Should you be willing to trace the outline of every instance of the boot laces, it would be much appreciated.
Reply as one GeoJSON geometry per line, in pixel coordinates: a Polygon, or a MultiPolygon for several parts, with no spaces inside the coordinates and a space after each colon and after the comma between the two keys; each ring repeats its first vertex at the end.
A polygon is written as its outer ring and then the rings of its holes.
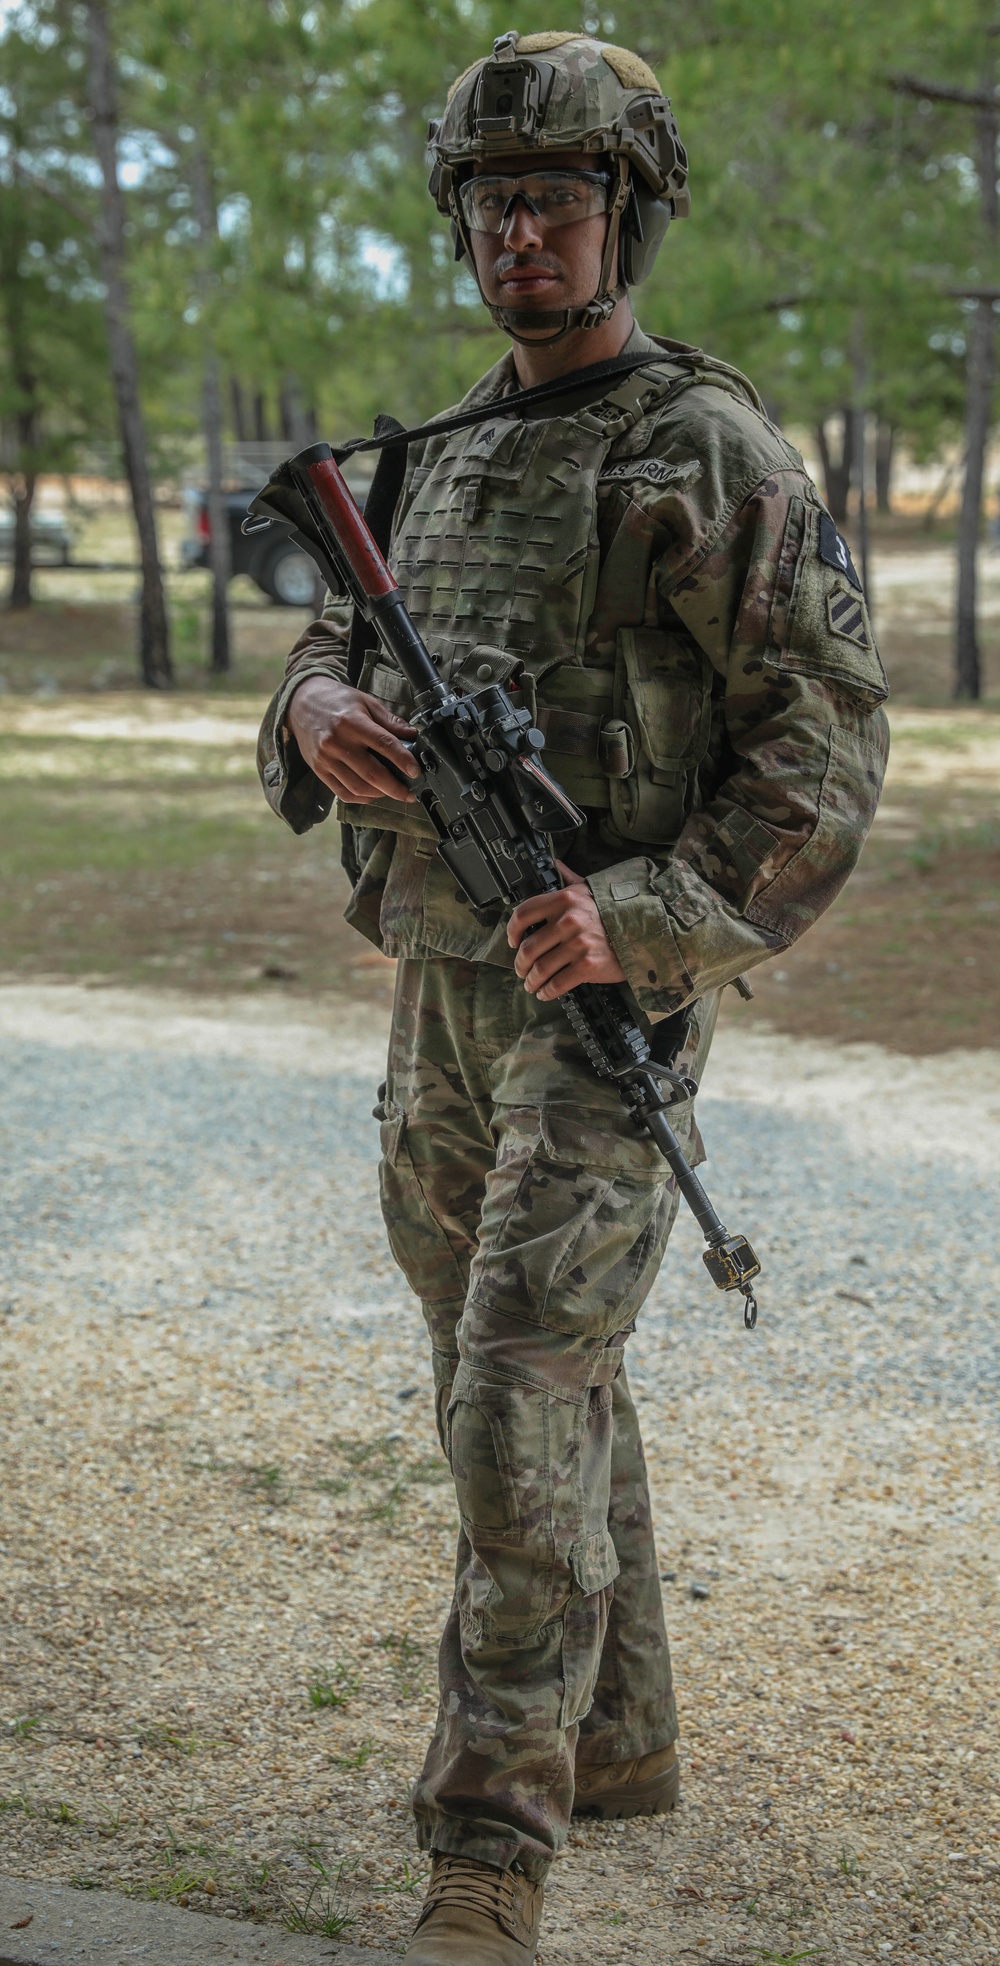
{"type": "Polygon", "coordinates": [[[464,1909],[496,1920],[512,1937],[525,1938],[530,1928],[517,1898],[525,1891],[527,1881],[517,1873],[460,1856],[442,1854],[436,1858],[434,1870],[423,1909],[422,1920],[439,1905],[464,1909]]]}

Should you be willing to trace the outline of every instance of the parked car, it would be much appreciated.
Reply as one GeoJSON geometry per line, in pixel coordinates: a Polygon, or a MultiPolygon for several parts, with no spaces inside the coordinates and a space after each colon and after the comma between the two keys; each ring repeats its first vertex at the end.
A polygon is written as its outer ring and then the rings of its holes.
{"type": "MultiPolygon", "coordinates": [[[[68,566],[71,560],[72,536],[62,515],[40,511],[31,513],[32,564],[68,566]]],[[[0,507],[0,562],[12,562],[14,552],[15,516],[10,506],[0,507]]]]}
{"type": "MultiPolygon", "coordinates": [[[[262,463],[259,476],[250,487],[226,493],[232,575],[247,574],[276,604],[299,608],[313,606],[317,576],[313,561],[276,525],[245,537],[241,530],[250,501],[267,475],[268,465],[262,463]]],[[[189,529],[181,544],[181,561],[183,568],[208,567],[211,533],[207,489],[199,487],[184,492],[189,529]]],[[[347,474],[351,490],[362,505],[371,479],[371,468],[365,463],[350,469],[347,474]]]]}

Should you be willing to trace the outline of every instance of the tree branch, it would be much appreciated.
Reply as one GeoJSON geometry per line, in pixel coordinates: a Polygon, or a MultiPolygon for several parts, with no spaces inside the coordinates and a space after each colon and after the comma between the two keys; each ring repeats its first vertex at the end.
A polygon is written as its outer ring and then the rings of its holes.
{"type": "Polygon", "coordinates": [[[59,206],[72,217],[91,237],[98,238],[98,227],[96,217],[63,192],[57,189],[47,180],[37,175],[17,159],[13,166],[14,176],[23,180],[59,206]]]}
{"type": "Polygon", "coordinates": [[[886,77],[887,85],[898,93],[908,94],[926,100],[950,103],[973,108],[997,108],[1000,104],[1000,95],[996,92],[987,92],[927,81],[913,76],[900,74],[886,77]]]}

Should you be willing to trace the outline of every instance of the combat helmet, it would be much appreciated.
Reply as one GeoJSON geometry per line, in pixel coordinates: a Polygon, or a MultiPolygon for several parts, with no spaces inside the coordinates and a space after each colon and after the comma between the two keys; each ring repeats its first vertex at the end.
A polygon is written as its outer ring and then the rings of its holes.
{"type": "Polygon", "coordinates": [[[429,125],[428,146],[434,160],[429,187],[439,211],[450,218],[457,259],[467,256],[475,274],[475,259],[457,191],[477,159],[496,158],[501,169],[503,154],[537,151],[556,166],[559,151],[590,151],[609,158],[614,185],[608,200],[609,225],[597,293],[585,307],[532,311],[489,306],[495,323],[520,340],[520,328],[554,327],[554,340],[576,327],[591,328],[608,318],[625,289],[646,278],[671,218],[689,215],[688,162],[670,106],[652,70],[634,53],[579,33],[547,32],[522,36],[512,30],[495,40],[492,55],[471,65],[452,86],[443,116],[429,125]]]}

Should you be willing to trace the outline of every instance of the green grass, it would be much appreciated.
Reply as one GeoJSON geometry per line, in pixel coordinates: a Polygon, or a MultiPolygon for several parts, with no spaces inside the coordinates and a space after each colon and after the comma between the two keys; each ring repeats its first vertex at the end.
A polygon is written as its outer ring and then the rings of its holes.
{"type": "Polygon", "coordinates": [[[387,1492],[368,1506],[364,1513],[367,1520],[390,1526],[396,1523],[407,1494],[409,1484],[405,1475],[394,1480],[387,1492]]]}
{"type": "Polygon", "coordinates": [[[798,1966],[798,1962],[817,1955],[818,1948],[810,1948],[800,1952],[778,1953],[762,1948],[758,1948],[755,1956],[759,1966],[798,1966]]]}
{"type": "Polygon", "coordinates": [[[309,1685],[307,1692],[310,1705],[315,1709],[343,1709],[356,1693],[360,1682],[360,1676],[341,1664],[336,1664],[329,1673],[321,1676],[309,1685]]]}
{"type": "Polygon", "coordinates": [[[374,1745],[370,1738],[366,1738],[352,1754],[331,1756],[331,1765],[345,1772],[359,1770],[367,1765],[374,1751],[374,1745]]]}
{"type": "Polygon", "coordinates": [[[75,779],[10,780],[4,776],[4,749],[0,748],[0,878],[4,883],[85,875],[98,876],[191,871],[217,856],[239,859],[255,841],[273,838],[274,819],[253,785],[204,775],[184,782],[134,774],[130,779],[87,778],[85,756],[80,759],[81,775],[75,779]]]}
{"type": "Polygon", "coordinates": [[[41,1716],[30,1716],[26,1714],[15,1717],[8,1725],[8,1731],[15,1739],[25,1740],[30,1738],[34,1729],[40,1725],[41,1716]]]}
{"type": "Polygon", "coordinates": [[[404,1860],[400,1879],[393,1879],[382,1885],[376,1885],[374,1889],[376,1893],[388,1895],[406,1895],[414,1898],[417,1893],[426,1883],[430,1873],[427,1866],[411,1869],[408,1860],[404,1860]]]}
{"type": "Polygon", "coordinates": [[[281,1466],[276,1464],[254,1466],[247,1473],[245,1486],[270,1508],[287,1506],[293,1497],[294,1491],[287,1483],[281,1466]]]}
{"type": "Polygon", "coordinates": [[[307,1860],[317,1875],[304,1900],[299,1902],[286,1893],[281,1924],[289,1931],[338,1938],[355,1921],[348,1908],[353,1879],[357,1866],[356,1861],[342,1858],[331,1869],[315,1851],[308,1851],[307,1860]]]}
{"type": "Polygon", "coordinates": [[[143,1746],[168,1754],[176,1754],[186,1758],[192,1758],[207,1744],[197,1734],[185,1735],[179,1733],[163,1723],[155,1723],[137,1737],[143,1746]]]}
{"type": "Polygon", "coordinates": [[[423,1647],[409,1637],[408,1632],[402,1634],[388,1633],[380,1640],[381,1648],[387,1653],[399,1696],[404,1699],[413,1698],[423,1691],[423,1683],[419,1667],[423,1657],[423,1647]]]}
{"type": "Polygon", "coordinates": [[[368,1478],[378,1479],[393,1475],[398,1467],[402,1458],[400,1442],[387,1436],[380,1436],[373,1439],[346,1441],[342,1444],[341,1451],[350,1465],[368,1478]]]}
{"type": "Polygon", "coordinates": [[[204,1892],[207,1885],[215,1881],[211,1873],[181,1867],[161,1873],[142,1887],[141,1895],[156,1901],[169,1901],[198,1892],[204,1892]]]}
{"type": "Polygon", "coordinates": [[[421,1457],[411,1461],[404,1460],[402,1442],[386,1435],[371,1439],[340,1442],[339,1450],[348,1463],[352,1475],[337,1478],[325,1477],[313,1482],[313,1487],[321,1487],[332,1493],[346,1492],[352,1479],[373,1483],[388,1484],[363,1508],[363,1519],[392,1529],[397,1525],[411,1489],[420,1485],[429,1485],[449,1481],[450,1475],[446,1464],[441,1457],[421,1457]]]}

